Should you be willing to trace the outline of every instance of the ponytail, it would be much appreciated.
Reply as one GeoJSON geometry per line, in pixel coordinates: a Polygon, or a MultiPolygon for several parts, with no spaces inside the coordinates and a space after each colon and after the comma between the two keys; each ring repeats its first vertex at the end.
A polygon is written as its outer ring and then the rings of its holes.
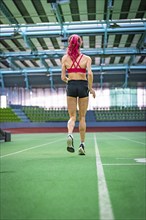
{"type": "Polygon", "coordinates": [[[69,42],[68,40],[69,43],[67,53],[73,61],[77,59],[77,58],[80,54],[80,53],[79,49],[82,43],[81,37],[77,35],[73,34],[75,35],[71,35],[69,38],[69,42]]]}

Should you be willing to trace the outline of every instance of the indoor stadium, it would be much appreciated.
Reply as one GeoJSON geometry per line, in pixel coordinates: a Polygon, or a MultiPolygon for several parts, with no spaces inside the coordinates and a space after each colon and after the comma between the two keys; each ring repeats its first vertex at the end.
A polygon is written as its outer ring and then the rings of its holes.
{"type": "Polygon", "coordinates": [[[146,0],[0,0],[0,7],[0,100],[0,220],[146,220],[146,215],[146,0]],[[77,83],[79,92],[85,91],[84,95],[72,95],[71,91],[77,83]],[[70,58],[76,53],[77,55],[75,59],[70,58]]]}

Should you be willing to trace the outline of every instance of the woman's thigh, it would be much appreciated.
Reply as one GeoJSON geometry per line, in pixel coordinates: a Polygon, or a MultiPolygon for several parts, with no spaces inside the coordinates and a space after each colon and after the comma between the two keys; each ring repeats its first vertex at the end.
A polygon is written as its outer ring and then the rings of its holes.
{"type": "Polygon", "coordinates": [[[67,96],[67,104],[68,112],[70,117],[76,116],[77,104],[77,98],[75,97],[67,96]]]}
{"type": "Polygon", "coordinates": [[[80,98],[78,99],[79,113],[79,117],[85,117],[86,115],[86,113],[87,111],[89,98],[87,97],[83,97],[85,98],[80,98]]]}

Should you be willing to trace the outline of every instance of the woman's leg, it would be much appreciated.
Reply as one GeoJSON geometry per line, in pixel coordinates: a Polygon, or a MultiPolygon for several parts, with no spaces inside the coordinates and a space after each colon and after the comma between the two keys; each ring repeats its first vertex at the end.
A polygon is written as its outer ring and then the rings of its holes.
{"type": "Polygon", "coordinates": [[[67,126],[68,130],[67,145],[67,151],[71,152],[72,154],[75,151],[74,146],[73,140],[73,136],[72,134],[75,126],[76,116],[77,100],[78,99],[73,97],[67,96],[67,104],[69,116],[71,118],[69,118],[67,126]]]}
{"type": "Polygon", "coordinates": [[[73,97],[67,96],[67,106],[70,119],[69,120],[67,125],[68,129],[68,134],[72,134],[74,129],[76,118],[77,101],[77,98],[73,97]]]}
{"type": "Polygon", "coordinates": [[[78,102],[79,110],[79,127],[80,137],[81,143],[84,143],[85,139],[86,127],[86,121],[85,119],[88,106],[88,102],[89,98],[87,97],[83,97],[85,98],[79,98],[78,102]]]}

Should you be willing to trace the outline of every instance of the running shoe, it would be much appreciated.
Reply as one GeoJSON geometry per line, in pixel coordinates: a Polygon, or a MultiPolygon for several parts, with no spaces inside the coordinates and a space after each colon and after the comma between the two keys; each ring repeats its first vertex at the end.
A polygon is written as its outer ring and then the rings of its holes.
{"type": "Polygon", "coordinates": [[[67,151],[71,152],[71,153],[75,152],[73,141],[73,138],[70,134],[67,139],[67,151]]]}
{"type": "Polygon", "coordinates": [[[85,155],[85,146],[82,144],[80,144],[79,149],[78,153],[79,151],[79,155],[85,155]]]}

